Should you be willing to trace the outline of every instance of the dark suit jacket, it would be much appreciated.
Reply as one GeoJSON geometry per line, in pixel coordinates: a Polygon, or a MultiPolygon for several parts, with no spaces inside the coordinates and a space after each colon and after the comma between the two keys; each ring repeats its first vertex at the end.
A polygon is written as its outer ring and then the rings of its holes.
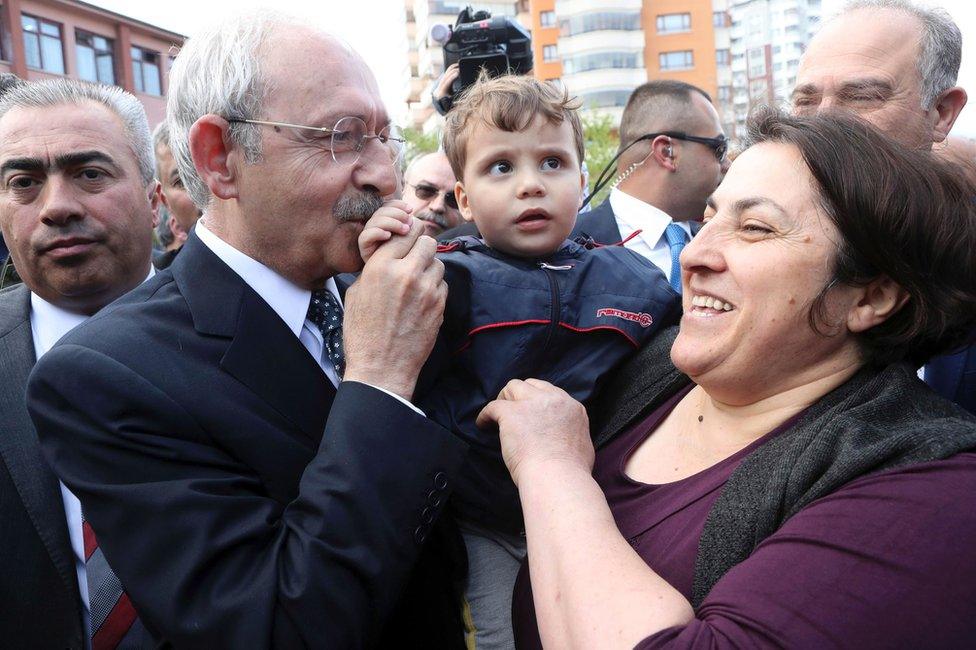
{"type": "Polygon", "coordinates": [[[268,305],[192,234],[174,264],[70,333],[38,363],[29,383],[28,404],[48,458],[65,483],[79,496],[103,548],[149,630],[178,647],[218,648],[305,647],[353,648],[371,645],[436,644],[407,636],[408,630],[384,630],[384,623],[393,615],[410,571],[445,502],[465,449],[451,434],[378,389],[347,381],[336,390],[303,346],[268,305]]]}
{"type": "MultiPolygon", "coordinates": [[[[623,239],[617,224],[615,215],[611,206],[609,198],[589,212],[579,214],[576,225],[571,235],[571,239],[580,234],[586,234],[593,238],[596,242],[604,244],[615,244],[623,239]]],[[[692,236],[696,234],[703,224],[693,221],[689,223],[692,236]]]]}
{"type": "Polygon", "coordinates": [[[36,433],[28,415],[25,396],[28,376],[36,360],[31,330],[29,292],[26,286],[18,285],[0,293],[0,449],[0,644],[5,648],[83,648],[82,607],[61,494],[57,479],[42,456],[36,433]]]}
{"type": "Polygon", "coordinates": [[[976,414],[976,346],[971,346],[953,354],[937,357],[931,360],[925,367],[925,382],[942,396],[958,404],[972,413],[976,414]]]}

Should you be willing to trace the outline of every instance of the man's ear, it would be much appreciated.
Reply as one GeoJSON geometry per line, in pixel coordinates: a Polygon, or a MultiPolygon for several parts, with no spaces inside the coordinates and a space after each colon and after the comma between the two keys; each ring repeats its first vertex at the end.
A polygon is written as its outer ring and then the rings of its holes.
{"type": "Polygon", "coordinates": [[[473,221],[473,213],[470,207],[469,200],[462,181],[457,181],[455,187],[455,197],[458,204],[459,211],[463,219],[468,222],[473,221]]]}
{"type": "Polygon", "coordinates": [[[154,229],[159,223],[159,207],[161,201],[163,205],[166,205],[165,197],[162,195],[161,184],[157,181],[153,181],[150,186],[148,197],[152,214],[152,225],[154,229]]]}
{"type": "Polygon", "coordinates": [[[188,235],[187,231],[183,229],[182,225],[171,214],[168,223],[169,228],[174,238],[174,241],[179,242],[181,245],[186,242],[188,235]]]}
{"type": "Polygon", "coordinates": [[[863,332],[885,321],[898,311],[906,304],[910,297],[907,291],[895,282],[886,276],[880,276],[860,289],[858,299],[849,312],[847,320],[848,330],[852,332],[863,332]]]}
{"type": "Polygon", "coordinates": [[[241,160],[239,149],[231,140],[229,131],[230,125],[225,119],[214,114],[208,114],[199,118],[190,129],[189,134],[190,151],[197,173],[215,197],[226,200],[238,197],[236,173],[236,164],[241,160]]]}
{"type": "Polygon", "coordinates": [[[657,163],[660,166],[671,172],[676,171],[676,168],[673,143],[671,138],[667,136],[656,136],[652,142],[652,149],[650,155],[657,163]]]}
{"type": "Polygon", "coordinates": [[[967,93],[963,88],[956,86],[945,91],[939,95],[930,110],[930,115],[935,119],[932,136],[933,142],[941,142],[945,140],[952,128],[954,123],[967,102],[967,93]]]}

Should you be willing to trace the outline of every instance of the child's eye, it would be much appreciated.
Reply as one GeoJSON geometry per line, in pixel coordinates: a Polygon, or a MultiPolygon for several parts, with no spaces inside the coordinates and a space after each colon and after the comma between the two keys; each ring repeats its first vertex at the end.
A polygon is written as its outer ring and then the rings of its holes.
{"type": "Polygon", "coordinates": [[[544,170],[555,170],[561,168],[561,160],[557,157],[547,157],[542,161],[541,168],[544,170]]]}
{"type": "Polygon", "coordinates": [[[490,166],[488,171],[490,175],[497,175],[510,173],[509,172],[513,169],[510,163],[506,161],[497,161],[490,166]]]}

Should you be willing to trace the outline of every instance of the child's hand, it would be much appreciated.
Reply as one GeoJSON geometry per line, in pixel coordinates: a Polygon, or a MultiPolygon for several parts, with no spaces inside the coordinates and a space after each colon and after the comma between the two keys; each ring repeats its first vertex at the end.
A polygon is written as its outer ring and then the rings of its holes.
{"type": "Polygon", "coordinates": [[[375,212],[365,225],[363,230],[358,239],[358,243],[361,256],[364,262],[368,260],[381,244],[395,235],[400,236],[408,234],[414,220],[410,215],[411,209],[403,200],[389,200],[375,212]]]}

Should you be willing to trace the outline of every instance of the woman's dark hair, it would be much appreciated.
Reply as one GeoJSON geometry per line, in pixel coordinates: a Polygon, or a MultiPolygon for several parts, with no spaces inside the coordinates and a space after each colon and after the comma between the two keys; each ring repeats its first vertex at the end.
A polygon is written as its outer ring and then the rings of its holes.
{"type": "Polygon", "coordinates": [[[826,297],[835,285],[863,286],[880,276],[887,276],[910,294],[905,305],[885,321],[857,336],[865,363],[879,366],[903,360],[919,365],[936,355],[971,342],[976,328],[976,188],[961,170],[938,159],[929,152],[908,150],[855,116],[832,114],[795,118],[766,108],[751,116],[749,126],[749,144],[775,142],[795,145],[814,178],[821,205],[841,235],[832,278],[811,305],[810,321],[816,332],[825,320],[826,297]]]}

